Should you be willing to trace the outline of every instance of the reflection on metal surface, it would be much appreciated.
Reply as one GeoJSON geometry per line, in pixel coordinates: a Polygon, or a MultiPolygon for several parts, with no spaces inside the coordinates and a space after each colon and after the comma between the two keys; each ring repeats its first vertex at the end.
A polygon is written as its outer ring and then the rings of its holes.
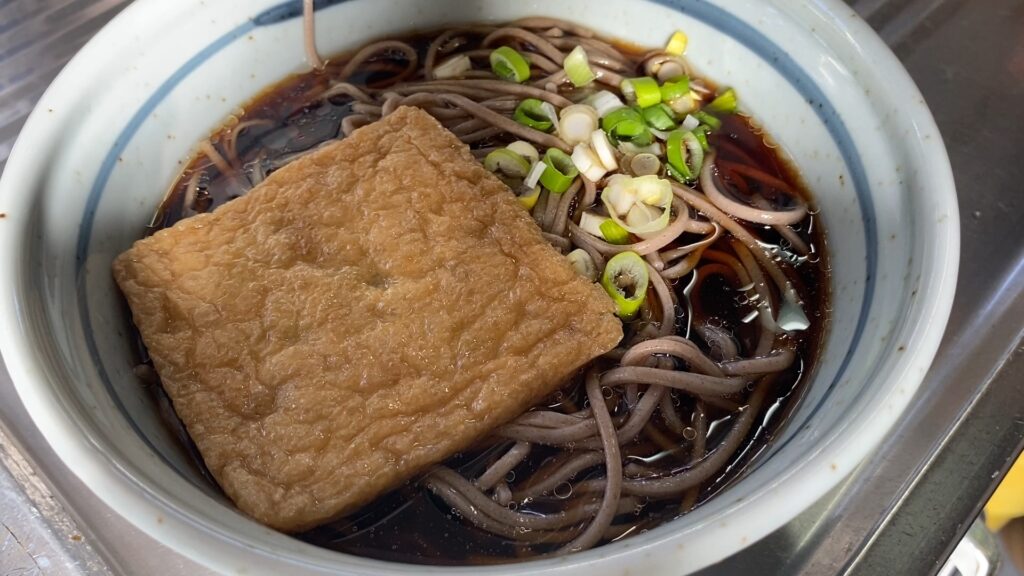
{"type": "Polygon", "coordinates": [[[923,31],[926,25],[930,26],[934,24],[938,13],[948,14],[966,4],[968,0],[911,0],[899,2],[888,0],[854,0],[850,5],[856,10],[871,24],[885,41],[896,48],[912,34],[923,31]]]}
{"type": "Polygon", "coordinates": [[[992,535],[980,522],[976,522],[955,549],[947,562],[939,572],[937,576],[990,576],[996,573],[1000,566],[999,549],[992,535]]]}
{"type": "MultiPolygon", "coordinates": [[[[920,86],[942,129],[956,173],[962,214],[962,259],[957,298],[943,346],[914,406],[890,439],[841,486],[797,519],[742,554],[702,573],[778,575],[886,574],[921,575],[937,573],[1020,448],[1024,433],[1024,328],[1024,193],[1024,165],[1019,158],[1024,142],[1016,107],[1024,98],[1024,0],[848,0],[895,49],[920,86]]],[[[23,565],[31,575],[37,567],[27,563],[45,542],[52,547],[52,566],[39,574],[104,574],[75,565],[75,541],[51,527],[55,523],[73,531],[72,515],[81,519],[84,542],[93,542],[117,573],[206,576],[206,572],[128,525],[95,499],[56,458],[25,415],[0,364],[0,419],[31,456],[38,482],[15,481],[9,470],[29,468],[7,448],[6,466],[0,466],[0,521],[0,565],[6,572],[23,565]],[[25,524],[34,509],[44,509],[53,504],[45,523],[25,524]],[[47,495],[34,508],[25,491],[47,495]]],[[[128,2],[124,0],[0,0],[0,170],[27,113],[58,70],[91,35],[128,2]]],[[[0,451],[13,444],[0,436],[0,451]]]]}
{"type": "Polygon", "coordinates": [[[35,574],[42,576],[109,576],[111,573],[78,528],[76,523],[55,498],[46,484],[36,473],[0,426],[0,570],[4,575],[35,574]]]}

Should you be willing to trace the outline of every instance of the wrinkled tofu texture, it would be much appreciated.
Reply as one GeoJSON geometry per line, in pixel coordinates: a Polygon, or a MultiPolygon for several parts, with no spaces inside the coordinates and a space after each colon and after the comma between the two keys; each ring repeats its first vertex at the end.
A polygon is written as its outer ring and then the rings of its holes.
{"type": "Polygon", "coordinates": [[[425,112],[404,107],[385,119],[279,170],[245,196],[143,239],[117,258],[112,268],[167,392],[214,477],[241,510],[271,527],[294,533],[343,516],[465,448],[542,400],[587,362],[617,345],[623,333],[612,303],[601,288],[580,278],[542,234],[508,189],[474,160],[468,149],[425,112]]]}

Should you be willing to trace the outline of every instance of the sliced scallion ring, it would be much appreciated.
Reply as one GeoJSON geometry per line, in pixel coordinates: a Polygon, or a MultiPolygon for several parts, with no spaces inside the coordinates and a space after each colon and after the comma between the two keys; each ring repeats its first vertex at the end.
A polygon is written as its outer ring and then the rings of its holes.
{"type": "Polygon", "coordinates": [[[674,80],[666,82],[660,87],[661,99],[665,102],[671,102],[690,95],[690,85],[689,78],[684,76],[674,80]]]}
{"type": "Polygon", "coordinates": [[[679,117],[694,112],[698,106],[698,99],[696,99],[691,95],[687,95],[667,102],[668,105],[679,117]]]}
{"type": "Polygon", "coordinates": [[[704,161],[704,149],[702,144],[694,133],[678,130],[671,133],[666,143],[668,163],[675,173],[670,173],[673,177],[686,183],[692,183],[696,180],[704,161]]]}
{"type": "Polygon", "coordinates": [[[524,185],[531,188],[539,184],[541,175],[543,174],[547,167],[545,163],[539,159],[534,162],[527,176],[524,180],[524,185]]]}
{"type": "Polygon", "coordinates": [[[540,178],[540,183],[552,193],[561,194],[567,191],[579,174],[570,156],[557,148],[549,148],[545,154],[542,161],[546,167],[540,178]]]}
{"type": "Polygon", "coordinates": [[[710,145],[708,139],[708,135],[711,130],[709,126],[705,125],[700,125],[695,128],[692,131],[697,139],[700,143],[703,150],[706,152],[710,151],[710,145]]]}
{"type": "Polygon", "coordinates": [[[636,203],[626,215],[624,219],[627,224],[632,227],[637,228],[648,226],[662,218],[664,211],[656,207],[641,203],[636,203]]]}
{"type": "Polygon", "coordinates": [[[529,127],[544,132],[550,132],[554,126],[554,122],[551,116],[554,112],[552,104],[534,98],[526,98],[516,107],[513,118],[516,122],[529,127]],[[551,106],[551,111],[546,108],[551,106]]]}
{"type": "Polygon", "coordinates": [[[682,177],[682,182],[692,182],[696,180],[696,175],[689,167],[687,163],[687,150],[683,142],[684,131],[678,130],[672,132],[666,142],[666,154],[669,167],[682,177]]]}
{"type": "Polygon", "coordinates": [[[649,77],[644,76],[640,77],[624,79],[619,87],[629,101],[634,102],[643,109],[652,106],[661,102],[661,91],[656,79],[649,77]]]}
{"type": "Polygon", "coordinates": [[[627,251],[616,255],[610,259],[606,265],[601,278],[601,285],[612,299],[616,306],[616,314],[622,319],[628,321],[634,319],[645,301],[649,282],[649,275],[646,262],[635,252],[627,251]]]}
{"type": "Polygon", "coordinates": [[[485,168],[494,173],[499,173],[508,177],[514,178],[523,179],[528,175],[530,168],[530,164],[528,160],[521,155],[507,148],[501,148],[491,152],[485,157],[484,164],[485,168]]]}
{"type": "Polygon", "coordinates": [[[523,186],[519,189],[519,193],[517,195],[517,199],[522,206],[527,210],[532,210],[538,201],[541,192],[541,188],[538,184],[537,186],[529,187],[523,186]]]}
{"type": "Polygon", "coordinates": [[[686,147],[688,154],[687,163],[694,174],[699,175],[703,166],[705,157],[703,145],[693,132],[685,132],[683,135],[683,142],[686,147]]]}
{"type": "Polygon", "coordinates": [[[563,67],[567,77],[576,87],[583,87],[588,85],[596,79],[596,75],[590,67],[587,54],[583,47],[578,45],[567,55],[563,62],[563,67]]]}
{"type": "Polygon", "coordinates": [[[598,128],[599,118],[595,109],[585,104],[574,104],[564,108],[561,112],[560,117],[558,135],[566,142],[572,146],[589,140],[592,132],[598,128]]]}
{"type": "Polygon", "coordinates": [[[618,169],[618,162],[613,148],[606,134],[603,130],[595,130],[591,136],[591,147],[607,171],[610,171],[618,169]]]}
{"type": "Polygon", "coordinates": [[[654,175],[631,177],[616,173],[607,180],[607,185],[601,194],[601,199],[610,217],[627,232],[645,239],[652,237],[666,228],[670,224],[673,193],[669,182],[654,175]],[[644,204],[654,208],[644,220],[635,219],[631,222],[626,218],[637,204],[644,204]]]}
{"type": "Polygon", "coordinates": [[[669,54],[678,56],[683,54],[686,50],[688,43],[688,37],[683,31],[676,31],[672,36],[666,46],[665,52],[669,54]]]}
{"type": "Polygon", "coordinates": [[[621,142],[617,147],[620,153],[627,155],[635,155],[643,153],[650,153],[660,157],[663,153],[663,145],[659,142],[652,142],[651,144],[644,146],[638,146],[629,142],[621,142]]]}
{"type": "Polygon", "coordinates": [[[536,148],[531,143],[521,140],[509,144],[506,148],[524,157],[532,164],[536,162],[541,158],[536,148]]]}
{"type": "Polygon", "coordinates": [[[600,227],[605,221],[610,220],[610,218],[599,214],[592,210],[587,210],[582,213],[580,220],[580,228],[586,232],[598,238],[602,237],[602,233],[600,227]]]}
{"type": "Polygon", "coordinates": [[[643,109],[643,116],[647,124],[654,129],[662,131],[667,131],[676,128],[676,124],[673,117],[673,111],[663,103],[656,104],[658,105],[643,109]]]}
{"type": "Polygon", "coordinates": [[[602,191],[601,199],[609,213],[609,214],[622,216],[626,214],[632,205],[637,201],[635,188],[632,186],[633,178],[624,174],[614,174],[607,180],[605,189],[602,191]]]}
{"type": "Polygon", "coordinates": [[[625,245],[630,243],[629,233],[626,229],[610,218],[600,224],[601,237],[610,244],[619,245],[625,245]]]}
{"type": "Polygon", "coordinates": [[[600,273],[592,257],[584,249],[576,249],[569,253],[566,257],[577,273],[591,281],[595,281],[599,278],[600,273]]]}
{"type": "Polygon", "coordinates": [[[464,54],[460,54],[449,58],[434,68],[433,75],[434,79],[449,79],[460,78],[468,71],[472,69],[472,64],[468,56],[464,54]]]}
{"type": "Polygon", "coordinates": [[[530,77],[530,66],[526,59],[514,49],[508,46],[502,46],[491,52],[490,57],[491,68],[495,75],[502,79],[518,83],[526,82],[530,77]]]}
{"type": "Polygon", "coordinates": [[[669,164],[671,176],[684,183],[691,184],[697,179],[704,162],[705,149],[700,139],[692,132],[678,131],[671,136],[667,146],[667,157],[669,164]]]}
{"type": "Polygon", "coordinates": [[[607,172],[607,170],[587,143],[581,143],[576,145],[571,156],[573,163],[582,175],[592,182],[596,182],[602,179],[607,172]]]}
{"type": "Polygon", "coordinates": [[[670,177],[681,183],[689,185],[693,184],[693,179],[687,179],[687,177],[676,169],[672,164],[666,164],[666,174],[670,177]]]}
{"type": "Polygon", "coordinates": [[[653,136],[647,126],[641,113],[635,109],[626,107],[613,111],[602,119],[602,127],[609,136],[617,142],[622,141],[631,142],[638,146],[645,146],[653,142],[653,136]]]}
{"type": "Polygon", "coordinates": [[[705,108],[706,111],[716,114],[732,114],[736,112],[738,108],[738,100],[734,89],[729,88],[718,96],[709,104],[705,108]]]}
{"type": "Polygon", "coordinates": [[[635,190],[637,202],[667,209],[671,207],[673,199],[673,193],[670,183],[653,175],[633,177],[633,186],[635,190]]]}
{"type": "Polygon", "coordinates": [[[625,107],[625,105],[618,96],[606,90],[596,92],[587,98],[582,102],[593,107],[597,110],[599,117],[603,118],[610,113],[614,111],[625,107]]]}
{"type": "Polygon", "coordinates": [[[698,119],[701,123],[710,127],[712,131],[720,129],[722,125],[722,121],[714,116],[702,110],[693,113],[693,116],[698,119]]]}

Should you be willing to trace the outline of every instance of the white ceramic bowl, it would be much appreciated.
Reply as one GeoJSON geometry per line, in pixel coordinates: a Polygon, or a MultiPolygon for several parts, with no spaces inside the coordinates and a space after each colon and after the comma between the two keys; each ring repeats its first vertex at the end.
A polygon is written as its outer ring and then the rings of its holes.
{"type": "Polygon", "coordinates": [[[789,424],[747,477],[692,514],[634,538],[568,557],[509,566],[457,570],[398,565],[345,556],[305,544],[249,521],[198,479],[133,376],[125,313],[110,275],[111,259],[138,238],[168,185],[196,143],[259,90],[304,67],[298,0],[139,0],[117,17],[64,70],[33,112],[6,168],[0,193],[0,346],[21,398],[56,452],[104,502],[160,541],[203,564],[229,573],[462,574],[679,574],[715,563],[780,527],[838,483],[883,437],[911,400],[936,350],[952,301],[958,256],[958,214],[950,169],[940,136],[919,92],[889,50],[849,8],[837,0],[660,0],[656,1],[360,0],[321,1],[317,24],[322,52],[335,53],[387,34],[449,23],[547,15],[577,20],[604,33],[645,45],[659,44],[678,28],[691,37],[689,56],[703,74],[738,89],[745,105],[792,157],[819,201],[832,255],[833,321],[819,369],[789,424]]]}

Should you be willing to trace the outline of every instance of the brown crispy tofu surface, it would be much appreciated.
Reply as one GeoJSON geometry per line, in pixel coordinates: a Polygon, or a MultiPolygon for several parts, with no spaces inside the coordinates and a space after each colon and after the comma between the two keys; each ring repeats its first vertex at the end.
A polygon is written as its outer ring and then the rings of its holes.
{"type": "Polygon", "coordinates": [[[241,510],[271,527],[294,533],[343,516],[465,448],[537,403],[593,358],[614,347],[623,335],[611,302],[600,287],[581,278],[547,241],[507,188],[480,165],[465,146],[422,110],[404,108],[342,141],[287,165],[245,196],[141,240],[114,261],[113,271],[168,394],[214,477],[241,510]]]}

